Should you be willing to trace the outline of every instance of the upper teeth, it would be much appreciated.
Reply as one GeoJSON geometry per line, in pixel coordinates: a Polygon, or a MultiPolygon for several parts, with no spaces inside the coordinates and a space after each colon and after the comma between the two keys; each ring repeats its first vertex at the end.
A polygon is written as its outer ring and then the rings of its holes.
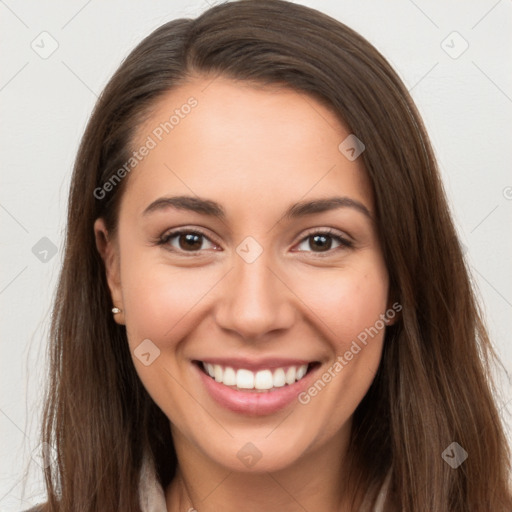
{"type": "Polygon", "coordinates": [[[297,366],[291,366],[286,368],[278,368],[273,370],[267,369],[255,372],[245,369],[234,370],[232,367],[224,367],[217,364],[203,363],[203,367],[208,374],[218,382],[222,383],[227,386],[236,386],[237,388],[246,389],[266,390],[275,387],[281,387],[287,384],[289,385],[303,378],[307,371],[308,364],[297,366]]]}

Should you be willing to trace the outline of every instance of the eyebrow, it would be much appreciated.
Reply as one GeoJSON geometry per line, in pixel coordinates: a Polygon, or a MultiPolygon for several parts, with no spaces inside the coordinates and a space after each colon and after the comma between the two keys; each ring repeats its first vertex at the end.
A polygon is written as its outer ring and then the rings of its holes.
{"type": "MultiPolygon", "coordinates": [[[[221,205],[213,201],[191,196],[174,196],[170,197],[162,197],[152,202],[143,212],[144,216],[154,212],[163,210],[170,207],[177,209],[190,211],[224,220],[227,217],[225,211],[221,205]]],[[[347,197],[333,196],[335,197],[317,199],[309,201],[302,201],[291,206],[287,209],[282,218],[287,219],[292,219],[324,212],[340,208],[352,208],[368,217],[372,221],[372,216],[367,207],[359,201],[347,197]]]]}

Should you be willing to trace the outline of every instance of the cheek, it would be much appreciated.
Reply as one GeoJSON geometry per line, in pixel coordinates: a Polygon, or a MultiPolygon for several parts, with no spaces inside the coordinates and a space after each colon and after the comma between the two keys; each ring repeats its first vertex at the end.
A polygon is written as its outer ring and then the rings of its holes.
{"type": "Polygon", "coordinates": [[[196,268],[176,268],[151,255],[137,254],[126,249],[121,266],[121,274],[123,297],[126,314],[126,330],[133,362],[138,375],[145,388],[154,401],[179,428],[190,411],[191,406],[190,396],[176,383],[184,382],[187,368],[180,364],[180,350],[184,343],[202,313],[202,300],[219,280],[218,272],[196,268]],[[146,352],[150,353],[150,365],[145,365],[139,355],[146,352]],[[150,340],[152,344],[148,344],[145,340],[150,340]]]}
{"type": "Polygon", "coordinates": [[[127,330],[132,334],[131,338],[146,338],[153,339],[159,344],[166,340],[179,339],[179,334],[187,322],[187,316],[190,312],[195,311],[202,298],[213,288],[218,280],[214,271],[197,268],[176,268],[161,262],[155,262],[154,258],[132,260],[128,257],[122,263],[123,302],[127,313],[127,330]]]}
{"type": "Polygon", "coordinates": [[[387,272],[380,262],[376,261],[364,266],[340,269],[322,273],[318,273],[313,277],[302,280],[298,294],[315,314],[318,320],[316,324],[336,348],[338,353],[345,350],[359,335],[379,322],[380,315],[385,313],[387,304],[388,284],[387,272]]]}
{"type": "Polygon", "coordinates": [[[303,299],[314,313],[315,325],[332,349],[332,356],[316,380],[299,398],[312,431],[321,432],[316,440],[326,440],[337,433],[340,427],[349,419],[368,390],[373,380],[381,359],[385,329],[381,316],[386,312],[388,288],[387,272],[380,260],[372,260],[372,264],[337,271],[328,275],[318,276],[316,280],[308,279],[308,287],[301,290],[303,299]]]}

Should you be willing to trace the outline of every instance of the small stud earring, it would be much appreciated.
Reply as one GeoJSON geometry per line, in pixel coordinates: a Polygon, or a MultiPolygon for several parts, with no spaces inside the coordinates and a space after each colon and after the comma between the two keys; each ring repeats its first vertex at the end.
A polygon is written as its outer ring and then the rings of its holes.
{"type": "Polygon", "coordinates": [[[114,307],[113,306],[112,310],[111,310],[114,315],[121,313],[123,311],[120,308],[114,307]]]}

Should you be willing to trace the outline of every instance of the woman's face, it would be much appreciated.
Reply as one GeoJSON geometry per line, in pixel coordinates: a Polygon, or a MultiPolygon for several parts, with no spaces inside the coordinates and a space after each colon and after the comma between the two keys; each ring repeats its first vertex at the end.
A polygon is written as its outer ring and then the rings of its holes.
{"type": "Polygon", "coordinates": [[[104,242],[105,227],[101,219],[95,225],[99,248],[105,260],[114,305],[124,310],[114,319],[125,326],[134,365],[146,390],[170,420],[177,450],[236,471],[271,471],[287,467],[308,454],[344,449],[349,436],[352,414],[369,388],[380,362],[384,333],[382,318],[388,309],[388,276],[373,222],[374,208],[371,187],[361,159],[350,148],[347,130],[329,109],[310,97],[287,89],[259,88],[220,77],[212,81],[198,78],[164,96],[147,122],[139,128],[132,161],[120,207],[118,231],[114,239],[104,242]]]}

